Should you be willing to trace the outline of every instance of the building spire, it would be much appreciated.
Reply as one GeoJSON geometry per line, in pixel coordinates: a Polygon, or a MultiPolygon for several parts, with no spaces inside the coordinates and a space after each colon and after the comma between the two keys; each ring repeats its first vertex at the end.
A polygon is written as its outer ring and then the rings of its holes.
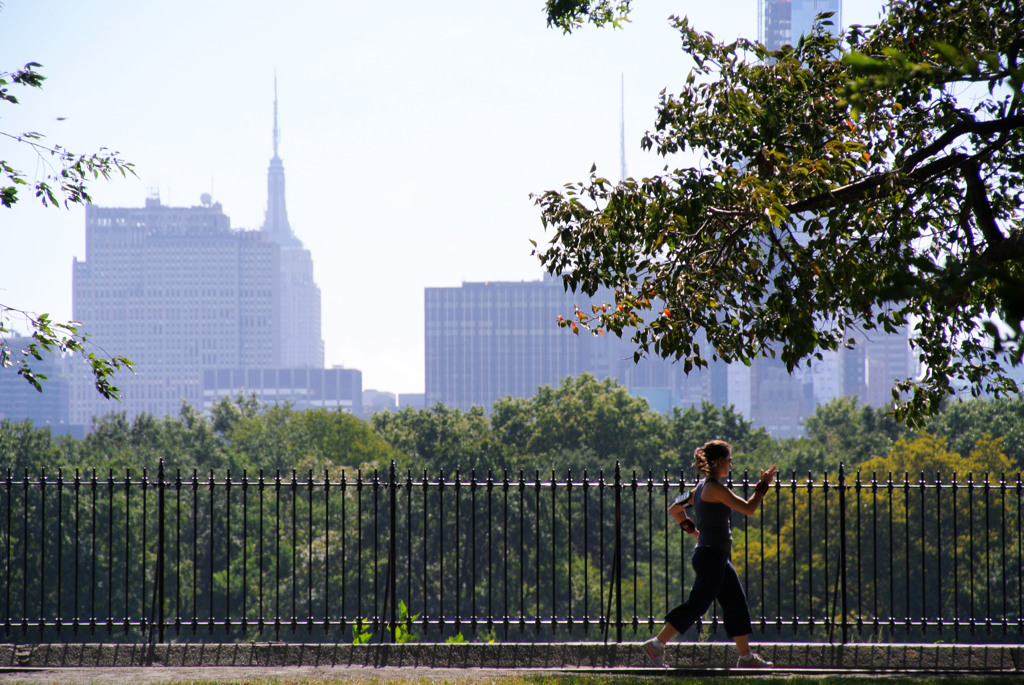
{"type": "Polygon", "coordinates": [[[275,70],[274,81],[273,156],[270,162],[268,172],[268,193],[265,220],[262,228],[263,232],[269,235],[270,239],[282,246],[302,246],[292,232],[287,215],[285,197],[285,178],[283,164],[279,156],[280,131],[278,121],[277,79],[275,70]]]}
{"type": "Polygon", "coordinates": [[[273,139],[273,155],[276,159],[279,155],[279,151],[280,133],[278,125],[278,108],[277,85],[276,70],[275,68],[274,79],[274,116],[273,139]]]}

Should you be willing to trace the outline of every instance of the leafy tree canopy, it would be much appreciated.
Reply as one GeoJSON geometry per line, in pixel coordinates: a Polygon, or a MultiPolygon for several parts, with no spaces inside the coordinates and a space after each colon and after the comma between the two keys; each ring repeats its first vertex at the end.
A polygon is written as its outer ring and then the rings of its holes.
{"type": "MultiPolygon", "coordinates": [[[[116,174],[123,176],[134,173],[133,165],[120,157],[118,153],[102,148],[94,154],[76,154],[59,145],[48,144],[41,133],[32,131],[15,133],[0,130],[0,140],[30,148],[37,155],[37,168],[45,171],[30,181],[25,174],[3,158],[7,155],[0,149],[0,206],[10,208],[20,199],[19,190],[29,189],[44,206],[69,206],[91,202],[87,183],[99,179],[109,179],[116,174]]],[[[94,345],[77,322],[53,322],[48,315],[28,312],[0,303],[0,367],[16,366],[18,374],[41,392],[46,376],[33,370],[33,363],[46,354],[70,352],[81,355],[92,372],[96,390],[106,398],[119,399],[119,389],[113,383],[114,372],[120,369],[132,370],[132,362],[125,357],[108,354],[94,345]],[[29,342],[22,346],[12,346],[9,342],[15,332],[15,323],[20,321],[28,332],[29,342]]],[[[41,88],[45,78],[38,70],[41,64],[30,62],[20,69],[10,72],[0,72],[0,104],[16,105],[20,102],[12,90],[16,87],[41,88]]]]}
{"type": "Polygon", "coordinates": [[[1024,470],[1024,399],[1018,397],[993,399],[985,401],[948,401],[939,413],[928,421],[927,430],[934,435],[944,437],[948,442],[950,449],[961,454],[969,454],[976,444],[990,437],[996,437],[1001,440],[1002,450],[1011,461],[1015,470],[1024,470]]]}
{"type": "Polygon", "coordinates": [[[881,481],[891,475],[895,480],[903,477],[933,479],[937,477],[948,478],[955,474],[961,478],[971,473],[977,481],[985,480],[986,473],[990,479],[996,479],[1003,473],[1012,471],[1012,464],[1003,451],[1001,439],[987,437],[980,439],[966,455],[949,450],[946,439],[926,432],[920,432],[916,436],[900,438],[893,447],[888,457],[876,457],[858,465],[862,480],[875,476],[881,481]]]}
{"type": "Polygon", "coordinates": [[[475,407],[467,411],[448,408],[439,403],[430,409],[416,410],[408,408],[398,412],[381,412],[373,416],[372,423],[375,433],[390,445],[407,456],[409,465],[414,469],[426,469],[433,475],[444,469],[446,477],[453,476],[458,468],[468,475],[471,470],[498,466],[502,461],[496,454],[497,447],[487,419],[481,408],[475,407]]]}
{"type": "Polygon", "coordinates": [[[720,407],[705,401],[700,407],[692,406],[686,409],[674,408],[669,416],[669,444],[676,447],[672,462],[664,465],[666,469],[683,468],[689,474],[694,473],[691,469],[694,449],[710,439],[722,439],[733,445],[733,470],[740,474],[745,467],[756,475],[776,459],[776,443],[764,428],[756,428],[732,407],[720,407]]]}
{"type": "Polygon", "coordinates": [[[506,398],[495,403],[491,418],[492,425],[510,460],[544,468],[550,467],[560,472],[570,469],[580,475],[585,468],[594,476],[602,468],[608,476],[618,461],[623,468],[644,471],[669,462],[671,468],[678,465],[669,457],[674,452],[665,450],[667,427],[664,417],[651,410],[645,399],[632,396],[611,377],[600,381],[586,372],[579,376],[565,378],[557,388],[542,386],[529,400],[506,398]]]}
{"type": "MultiPolygon", "coordinates": [[[[821,22],[812,34],[774,52],[749,39],[723,44],[677,17],[670,19],[694,65],[677,93],[662,92],[654,126],[641,145],[664,156],[669,165],[661,175],[614,184],[591,171],[590,179],[536,196],[551,241],[535,251],[542,264],[571,290],[591,295],[606,286],[615,299],[566,319],[564,325],[631,336],[637,354],[679,358],[687,368],[706,366],[710,359],[747,363],[759,356],[779,357],[791,369],[856,341],[858,330],[890,332],[911,324],[914,345],[926,368],[923,378],[901,379],[893,388],[896,418],[919,426],[961,382],[977,393],[1018,391],[1004,369],[1021,361],[1024,312],[1024,124],[1023,5],[1015,0],[893,0],[883,21],[872,27],[853,26],[834,38],[821,22]]],[[[599,0],[553,0],[547,3],[549,24],[570,31],[584,23],[621,25],[630,3],[599,0]]]]}
{"type": "Polygon", "coordinates": [[[814,446],[817,452],[816,458],[805,464],[793,465],[798,472],[825,470],[836,473],[841,462],[848,467],[887,454],[897,439],[907,434],[908,430],[883,411],[867,405],[858,405],[854,398],[846,397],[836,399],[817,407],[815,414],[805,420],[807,443],[814,446]]]}
{"type": "Polygon", "coordinates": [[[279,469],[284,472],[294,468],[301,473],[312,470],[321,478],[325,470],[334,474],[343,468],[386,469],[393,459],[401,465],[405,461],[402,454],[379,437],[366,422],[340,410],[310,409],[299,411],[286,404],[254,408],[252,402],[240,397],[233,401],[227,398],[221,400],[212,425],[217,425],[217,417],[228,413],[223,405],[234,403],[240,410],[237,419],[229,424],[221,436],[235,462],[246,465],[253,476],[262,468],[269,476],[279,469]]]}

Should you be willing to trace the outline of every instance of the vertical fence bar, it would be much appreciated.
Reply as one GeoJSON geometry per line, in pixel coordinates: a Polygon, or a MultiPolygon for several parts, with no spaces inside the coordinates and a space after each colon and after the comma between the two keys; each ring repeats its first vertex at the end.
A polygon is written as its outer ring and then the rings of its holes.
{"type": "Polygon", "coordinates": [[[614,562],[616,609],[616,642],[621,644],[623,635],[622,604],[622,547],[621,496],[622,492],[621,469],[620,462],[616,462],[614,481],[615,525],[615,539],[614,562]]]}
{"type": "Polygon", "coordinates": [[[161,457],[158,466],[158,515],[156,579],[158,640],[161,644],[165,642],[165,616],[164,612],[165,592],[165,560],[166,556],[165,535],[165,480],[164,461],[161,457]]]}
{"type": "Polygon", "coordinates": [[[942,541],[943,537],[942,530],[942,513],[941,498],[942,490],[941,475],[936,471],[935,482],[936,539],[937,574],[936,591],[936,596],[937,610],[936,615],[938,630],[941,636],[944,624],[943,615],[944,617],[943,596],[942,589],[943,585],[942,552],[942,541]]]}
{"type": "Polygon", "coordinates": [[[553,632],[557,625],[555,617],[557,612],[556,601],[558,595],[557,591],[558,585],[556,555],[557,557],[557,520],[556,513],[557,509],[556,502],[556,474],[553,468],[551,474],[551,575],[551,619],[553,632]]]}
{"type": "Polygon", "coordinates": [[[440,542],[438,547],[439,571],[438,580],[439,592],[438,613],[440,629],[443,631],[445,624],[445,604],[444,600],[445,596],[444,590],[445,586],[444,580],[445,576],[444,569],[445,551],[446,547],[445,540],[445,519],[444,492],[445,485],[444,470],[439,471],[438,496],[439,505],[437,509],[439,538],[440,542]]]}
{"type": "MultiPolygon", "coordinates": [[[[960,605],[959,552],[959,544],[955,544],[959,539],[959,529],[958,524],[960,517],[955,514],[952,519],[954,547],[953,554],[953,603],[954,625],[954,637],[959,638],[960,614],[960,605]]],[[[958,484],[957,479],[957,472],[955,470],[952,476],[952,507],[954,512],[958,512],[957,503],[958,484]]]]}
{"type": "Polygon", "coordinates": [[[175,635],[180,638],[182,609],[181,549],[181,514],[182,510],[181,503],[182,477],[180,468],[176,468],[175,479],[175,574],[175,635]]]}
{"type": "Polygon", "coordinates": [[[397,534],[396,519],[397,506],[396,495],[397,480],[396,475],[396,465],[393,459],[390,464],[388,485],[389,493],[389,537],[387,589],[390,609],[389,621],[391,641],[396,643],[396,606],[397,596],[395,562],[396,558],[396,538],[397,534]]]}
{"type": "Polygon", "coordinates": [[[503,592],[503,633],[506,640],[509,634],[511,613],[509,607],[509,560],[510,556],[509,537],[509,493],[510,483],[508,469],[504,467],[502,484],[503,498],[503,570],[503,580],[502,584],[503,592]]]}
{"type": "MultiPolygon", "coordinates": [[[[813,556],[814,526],[813,491],[813,480],[812,475],[809,471],[806,482],[807,488],[807,563],[808,576],[807,597],[807,608],[808,612],[807,619],[809,625],[813,627],[814,623],[814,606],[813,601],[814,597],[813,586],[814,571],[813,556]]],[[[797,510],[794,507],[794,516],[797,510]]]]}
{"type": "Polygon", "coordinates": [[[477,485],[476,472],[475,468],[471,470],[470,491],[470,521],[471,525],[470,544],[470,578],[469,591],[471,596],[470,611],[471,630],[476,631],[478,610],[476,589],[477,584],[477,485]]]}
{"type": "Polygon", "coordinates": [[[248,603],[248,521],[248,497],[249,483],[247,469],[243,468],[241,487],[241,494],[242,506],[241,510],[242,528],[242,558],[241,581],[242,602],[241,625],[243,637],[247,635],[249,610],[248,603]]]}
{"type": "Polygon", "coordinates": [[[311,633],[313,628],[313,589],[314,585],[313,578],[313,565],[314,561],[313,550],[313,543],[314,537],[313,522],[314,477],[312,468],[309,468],[307,476],[307,556],[307,594],[306,617],[307,633],[311,633]]]}
{"type": "MultiPolygon", "coordinates": [[[[330,494],[329,469],[325,467],[324,472],[324,581],[323,590],[324,594],[323,607],[324,627],[325,635],[329,634],[330,628],[330,544],[330,494]]],[[[261,519],[261,541],[262,539],[262,517],[261,519]]]]}
{"type": "Polygon", "coordinates": [[[4,567],[5,583],[4,587],[5,599],[4,607],[5,621],[5,634],[11,634],[13,612],[11,606],[11,566],[12,562],[11,547],[11,540],[13,536],[11,525],[12,521],[12,470],[9,466],[6,471],[6,480],[5,484],[6,494],[4,513],[5,517],[4,538],[4,554],[5,562],[4,567]]]}
{"type": "Polygon", "coordinates": [[[926,552],[927,548],[926,543],[927,539],[926,532],[926,509],[925,486],[925,472],[921,471],[919,477],[920,509],[920,550],[922,563],[921,564],[921,590],[920,594],[921,600],[921,620],[922,632],[927,632],[927,565],[926,552]]]}
{"type": "MultiPolygon", "coordinates": [[[[631,535],[632,543],[632,552],[631,556],[632,566],[631,581],[632,591],[632,605],[633,609],[630,623],[634,628],[634,633],[638,624],[638,610],[639,606],[638,591],[638,543],[637,516],[639,509],[637,503],[638,485],[635,468],[631,471],[630,488],[630,499],[632,527],[631,535]]],[[[620,616],[620,626],[622,621],[620,616]]]]}
{"type": "Polygon", "coordinates": [[[846,485],[844,464],[841,462],[839,466],[839,478],[838,485],[839,489],[840,539],[839,561],[841,610],[841,626],[842,644],[848,644],[848,632],[847,577],[847,549],[846,490],[846,485]]]}
{"type": "Polygon", "coordinates": [[[99,584],[97,576],[97,558],[98,554],[97,545],[97,492],[98,484],[96,471],[93,467],[90,484],[91,496],[91,522],[90,531],[91,541],[90,602],[89,617],[90,635],[94,635],[96,624],[96,591],[99,584]]]}
{"type": "Polygon", "coordinates": [[[598,560],[600,600],[599,608],[600,612],[600,628],[606,642],[610,625],[609,621],[612,591],[607,587],[608,604],[605,604],[606,589],[605,528],[605,495],[606,483],[604,475],[604,469],[599,469],[598,482],[598,560]]]}
{"type": "Polygon", "coordinates": [[[265,624],[264,597],[264,564],[265,560],[264,553],[264,492],[265,486],[264,469],[260,467],[258,475],[258,547],[257,552],[259,561],[258,566],[257,592],[258,598],[258,630],[262,634],[265,624]]]}
{"type": "Polygon", "coordinates": [[[1006,575],[1006,559],[1007,555],[1006,540],[1006,483],[1005,472],[1000,472],[999,484],[1000,486],[1000,508],[1001,512],[1000,521],[1000,537],[1001,547],[1000,560],[1001,564],[1000,577],[1002,580],[1002,590],[1001,594],[1002,600],[1003,633],[1006,634],[1008,626],[1007,619],[1007,598],[1006,575]]]}
{"type": "Polygon", "coordinates": [[[139,575],[142,582],[142,592],[140,598],[140,625],[143,630],[148,626],[151,632],[154,625],[156,610],[156,578],[154,573],[153,584],[153,596],[151,600],[152,604],[149,611],[146,610],[147,585],[147,575],[148,531],[147,524],[149,517],[148,507],[149,501],[148,495],[149,485],[148,470],[144,466],[141,480],[142,494],[142,504],[141,521],[142,539],[140,553],[139,575]]]}
{"type": "Polygon", "coordinates": [[[568,468],[566,480],[566,535],[565,548],[567,552],[567,590],[566,594],[567,600],[566,614],[568,630],[571,632],[573,628],[573,556],[572,536],[573,526],[572,497],[572,470],[568,468]]]}
{"type": "Polygon", "coordinates": [[[208,628],[211,634],[214,629],[215,606],[214,601],[214,577],[215,555],[215,532],[214,503],[215,483],[213,470],[211,469],[209,473],[208,489],[209,487],[208,504],[210,523],[210,530],[208,552],[208,568],[207,581],[208,607],[207,618],[208,628]]]}
{"type": "Polygon", "coordinates": [[[45,469],[43,469],[40,478],[40,520],[39,529],[40,561],[39,586],[39,603],[38,618],[40,633],[40,640],[43,640],[43,635],[45,623],[46,551],[46,525],[47,521],[46,512],[46,499],[45,494],[46,482],[45,469]]]}
{"type": "Polygon", "coordinates": [[[973,636],[976,626],[975,617],[975,574],[974,563],[975,559],[974,548],[974,486],[973,473],[968,473],[967,480],[968,514],[968,528],[969,548],[968,552],[969,564],[969,569],[970,629],[973,636]]]}
{"type": "Polygon", "coordinates": [[[986,471],[984,484],[985,522],[983,529],[985,537],[985,600],[986,604],[985,625],[987,634],[991,634],[992,622],[992,614],[991,591],[992,582],[991,567],[991,538],[990,534],[991,526],[991,520],[990,516],[991,506],[991,473],[986,471]]]}
{"type": "Polygon", "coordinates": [[[1017,613],[1018,635],[1024,634],[1024,497],[1024,485],[1020,472],[1018,472],[1016,482],[1017,542],[1017,560],[1018,564],[1017,575],[1017,586],[1018,608],[1017,613]]]}
{"type": "Polygon", "coordinates": [[[487,606],[487,630],[492,633],[494,629],[493,598],[493,557],[494,545],[493,532],[494,528],[493,521],[493,494],[494,482],[492,470],[488,469],[486,485],[487,499],[487,513],[486,517],[487,525],[487,606]]]}
{"type": "MultiPolygon", "coordinates": [[[[58,468],[57,483],[57,525],[56,548],[57,563],[56,574],[56,599],[54,617],[57,637],[61,634],[62,622],[63,584],[63,517],[64,481],[62,468],[58,468]]],[[[42,582],[45,586],[45,577],[42,582]]]]}
{"type": "Polygon", "coordinates": [[[857,618],[858,636],[862,635],[863,627],[863,562],[862,539],[862,490],[861,473],[858,469],[855,476],[856,536],[856,555],[857,565],[856,569],[857,581],[857,618]]]}
{"type": "Polygon", "coordinates": [[[587,469],[583,469],[582,486],[583,533],[584,565],[584,606],[583,613],[584,633],[589,635],[590,619],[592,614],[590,596],[590,524],[589,512],[590,508],[589,493],[590,486],[587,469]]]}
{"type": "Polygon", "coordinates": [[[461,633],[461,603],[462,593],[460,589],[462,564],[461,553],[461,478],[460,469],[456,468],[454,476],[454,497],[455,501],[454,522],[454,563],[453,584],[455,609],[454,620],[456,633],[461,633]]]}
{"type": "Polygon", "coordinates": [[[80,504],[80,476],[79,469],[76,467],[74,479],[74,506],[73,510],[74,526],[74,538],[73,571],[74,585],[73,608],[71,618],[73,622],[73,631],[77,636],[79,625],[80,608],[79,601],[79,590],[81,583],[79,571],[80,559],[80,542],[79,538],[80,530],[79,522],[80,504]]]}

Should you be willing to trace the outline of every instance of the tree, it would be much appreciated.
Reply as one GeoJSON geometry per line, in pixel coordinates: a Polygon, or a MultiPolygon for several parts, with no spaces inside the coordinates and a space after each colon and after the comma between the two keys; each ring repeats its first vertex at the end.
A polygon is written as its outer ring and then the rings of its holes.
{"type": "Polygon", "coordinates": [[[296,410],[289,404],[265,406],[254,412],[252,401],[239,396],[236,401],[240,415],[228,425],[222,437],[235,462],[246,464],[253,474],[263,468],[269,474],[281,470],[293,469],[321,474],[326,470],[387,468],[391,461],[403,462],[404,456],[377,435],[369,424],[341,410],[314,409],[296,410]]]}
{"type": "Polygon", "coordinates": [[[499,446],[495,440],[486,416],[480,407],[473,407],[467,411],[448,408],[439,403],[428,409],[417,410],[409,408],[396,412],[380,412],[372,417],[373,431],[389,445],[408,457],[408,466],[414,470],[426,469],[433,475],[442,469],[449,478],[459,468],[466,475],[473,469],[497,468],[503,463],[498,455],[499,446]]]}
{"type": "MultiPolygon", "coordinates": [[[[32,363],[41,359],[44,353],[76,353],[81,355],[89,366],[98,392],[106,398],[119,399],[119,389],[112,383],[115,370],[133,368],[132,362],[125,357],[110,355],[95,346],[77,322],[53,322],[46,313],[36,314],[0,303],[0,367],[16,366],[18,374],[40,392],[46,376],[32,370],[32,363]],[[9,342],[14,320],[20,320],[28,329],[31,342],[20,349],[13,349],[9,342]]],[[[19,200],[19,188],[30,187],[44,206],[83,204],[91,201],[87,183],[100,178],[108,179],[117,173],[134,175],[133,165],[119,157],[119,153],[102,148],[98,152],[87,155],[76,154],[59,145],[46,145],[43,135],[34,131],[18,133],[0,131],[0,137],[31,148],[36,154],[41,168],[46,170],[41,177],[29,182],[24,173],[5,160],[0,158],[0,205],[9,208],[19,200]]],[[[42,65],[32,62],[13,72],[0,72],[0,103],[14,105],[20,103],[10,89],[15,86],[41,89],[45,78],[37,69],[42,65]]]]}
{"type": "Polygon", "coordinates": [[[764,428],[756,428],[731,406],[720,407],[705,401],[699,407],[693,406],[684,409],[674,408],[670,416],[670,434],[669,443],[676,450],[672,463],[664,465],[677,473],[681,468],[688,476],[696,472],[692,469],[693,451],[710,439],[721,439],[733,445],[733,477],[740,477],[744,468],[751,470],[756,476],[760,469],[768,466],[775,453],[776,444],[764,428]]]}
{"type": "Polygon", "coordinates": [[[595,476],[600,469],[612,474],[618,461],[624,469],[656,469],[667,462],[673,468],[678,466],[666,448],[667,424],[664,417],[651,410],[645,399],[632,396],[612,378],[598,380],[588,372],[575,377],[565,377],[557,388],[543,386],[528,400],[507,397],[495,402],[491,418],[492,427],[506,453],[506,463],[517,463],[539,468],[543,474],[548,468],[563,472],[570,468],[579,475],[586,468],[595,476]]]}
{"type": "MultiPolygon", "coordinates": [[[[820,455],[813,463],[813,469],[836,473],[841,462],[848,468],[872,458],[888,454],[895,441],[906,433],[906,429],[883,411],[867,405],[858,406],[856,398],[844,397],[835,399],[817,407],[815,413],[806,419],[806,442],[818,449],[820,455]]],[[[802,469],[797,467],[801,473],[811,464],[802,469]]]]}
{"type": "Polygon", "coordinates": [[[969,454],[976,444],[991,436],[1001,440],[1002,450],[1017,470],[1024,468],[1024,398],[1001,398],[997,399],[974,399],[962,401],[951,401],[945,404],[940,413],[930,419],[927,425],[928,432],[948,440],[950,449],[961,454],[969,454]]]}
{"type": "MultiPolygon", "coordinates": [[[[975,392],[1012,393],[1019,389],[1004,370],[1021,362],[1024,309],[1024,243],[1022,197],[1024,190],[1024,65],[1020,64],[1024,7],[1012,0],[892,0],[885,18],[873,27],[852,26],[837,38],[824,31],[831,18],[823,14],[814,33],[774,52],[749,39],[723,45],[676,16],[671,19],[694,66],[678,94],[662,93],[654,129],[643,137],[642,147],[681,164],[654,177],[615,184],[592,172],[588,180],[536,196],[545,226],[554,232],[548,245],[534,250],[544,267],[573,291],[594,295],[602,286],[612,290],[615,299],[565,319],[564,326],[631,336],[636,358],[650,354],[681,359],[687,371],[715,359],[745,363],[762,356],[779,357],[790,370],[855,341],[856,330],[890,331],[913,325],[913,343],[925,366],[923,379],[902,378],[893,388],[896,417],[917,426],[963,381],[975,392]],[[697,343],[702,331],[711,349],[697,343]]],[[[548,23],[569,32],[584,22],[620,25],[629,12],[629,1],[550,0],[548,23]]]]}

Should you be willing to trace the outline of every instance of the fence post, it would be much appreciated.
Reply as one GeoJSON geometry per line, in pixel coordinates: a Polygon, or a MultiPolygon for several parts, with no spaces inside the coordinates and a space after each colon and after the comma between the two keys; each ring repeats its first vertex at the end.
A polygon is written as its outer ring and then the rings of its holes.
{"type": "Polygon", "coordinates": [[[164,614],[165,594],[164,575],[165,565],[165,482],[164,459],[160,458],[158,466],[158,527],[157,550],[157,576],[156,580],[157,588],[157,607],[158,639],[159,643],[165,643],[165,618],[164,614]]]}
{"type": "Polygon", "coordinates": [[[847,611],[847,576],[846,572],[847,566],[846,525],[846,486],[844,465],[841,461],[839,468],[839,477],[838,481],[839,491],[840,537],[839,563],[840,567],[841,615],[841,628],[842,644],[846,644],[848,640],[847,611]]]}
{"type": "Polygon", "coordinates": [[[622,586],[621,521],[621,466],[617,460],[615,470],[615,549],[614,553],[615,567],[616,619],[617,623],[616,630],[616,642],[621,643],[623,638],[622,631],[622,596],[621,592],[622,586]]]}
{"type": "Polygon", "coordinates": [[[389,538],[388,567],[388,586],[387,590],[390,600],[390,611],[389,618],[391,629],[391,639],[392,643],[396,642],[396,573],[395,569],[396,551],[396,464],[393,459],[390,464],[389,477],[389,527],[390,531],[389,538]]]}

